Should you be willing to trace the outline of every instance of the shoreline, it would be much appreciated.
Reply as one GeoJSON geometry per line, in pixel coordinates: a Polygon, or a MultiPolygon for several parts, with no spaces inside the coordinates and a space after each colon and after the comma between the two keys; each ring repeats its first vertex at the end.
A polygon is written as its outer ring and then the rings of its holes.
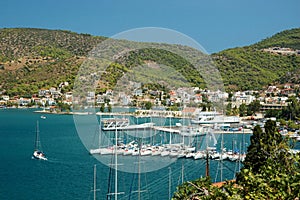
{"type": "MultiPolygon", "coordinates": [[[[96,112],[98,113],[86,112],[52,112],[45,110],[36,110],[35,113],[43,114],[47,114],[64,115],[90,115],[94,114],[99,116],[104,115],[121,115],[121,114],[115,113],[104,113],[96,112]]],[[[251,134],[254,132],[250,129],[242,129],[244,130],[236,131],[231,131],[215,130],[214,133],[217,134],[251,134]]],[[[132,116],[130,115],[134,116],[134,114],[128,113],[122,113],[122,114],[123,115],[132,116]]],[[[174,129],[174,131],[178,130],[179,129],[174,129]]]]}
{"type": "Polygon", "coordinates": [[[36,113],[40,113],[49,114],[64,115],[89,115],[93,113],[87,112],[53,112],[42,110],[37,110],[32,112],[36,113]]]}

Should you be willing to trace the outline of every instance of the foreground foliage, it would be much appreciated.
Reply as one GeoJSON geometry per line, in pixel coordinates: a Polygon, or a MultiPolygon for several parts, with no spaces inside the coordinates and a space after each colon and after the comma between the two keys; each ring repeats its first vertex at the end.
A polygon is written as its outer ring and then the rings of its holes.
{"type": "Polygon", "coordinates": [[[178,187],[173,197],[174,200],[185,199],[254,199],[259,199],[263,200],[267,199],[274,200],[292,199],[297,200],[300,196],[300,155],[292,153],[290,150],[291,145],[289,139],[283,139],[276,129],[275,123],[271,121],[267,121],[264,133],[257,125],[251,138],[251,144],[248,149],[248,153],[245,161],[244,166],[238,174],[236,182],[227,182],[220,188],[213,186],[209,178],[204,178],[185,183],[178,187]]]}

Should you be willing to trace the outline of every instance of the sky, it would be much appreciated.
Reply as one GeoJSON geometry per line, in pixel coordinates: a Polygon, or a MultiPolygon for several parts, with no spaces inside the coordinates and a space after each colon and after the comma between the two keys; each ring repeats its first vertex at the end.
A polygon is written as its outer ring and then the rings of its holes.
{"type": "Polygon", "coordinates": [[[158,27],[170,29],[177,31],[190,37],[199,43],[209,53],[218,52],[225,49],[249,45],[271,36],[283,30],[300,27],[300,0],[294,0],[225,0],[147,0],[48,0],[4,0],[0,2],[1,11],[0,14],[0,28],[8,28],[23,27],[53,29],[68,30],[79,33],[85,33],[93,35],[110,37],[121,32],[136,28],[151,27],[158,27]]]}

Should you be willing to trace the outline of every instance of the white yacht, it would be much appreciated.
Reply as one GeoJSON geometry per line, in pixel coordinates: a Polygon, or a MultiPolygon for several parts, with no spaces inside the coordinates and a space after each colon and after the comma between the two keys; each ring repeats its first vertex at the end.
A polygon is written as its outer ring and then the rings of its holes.
{"type": "Polygon", "coordinates": [[[240,118],[236,116],[225,116],[220,113],[219,113],[215,111],[205,111],[199,113],[196,118],[191,120],[191,123],[196,124],[206,124],[227,123],[240,123],[240,118]]]}

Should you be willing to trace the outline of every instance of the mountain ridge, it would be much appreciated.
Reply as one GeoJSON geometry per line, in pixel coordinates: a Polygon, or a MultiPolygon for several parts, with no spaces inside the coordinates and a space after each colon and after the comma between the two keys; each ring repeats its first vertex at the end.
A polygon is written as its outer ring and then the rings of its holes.
{"type": "MultiPolygon", "coordinates": [[[[79,34],[71,31],[28,28],[5,28],[0,30],[0,92],[12,95],[19,94],[28,94],[37,92],[37,89],[43,87],[56,87],[60,82],[67,81],[71,82],[70,89],[81,64],[90,50],[107,38],[100,36],[94,36],[87,34],[79,34]]],[[[283,31],[252,45],[227,49],[211,55],[223,78],[224,85],[228,91],[233,90],[259,89],[270,84],[287,82],[292,79],[294,83],[299,83],[299,76],[291,77],[294,74],[299,72],[300,64],[300,57],[298,54],[292,55],[282,55],[264,51],[264,49],[276,47],[283,48],[300,49],[300,28],[283,31]]],[[[176,63],[182,63],[181,70],[179,65],[177,69],[186,74],[187,80],[199,84],[203,80],[195,76],[195,72],[192,71],[182,59],[169,55],[167,55],[168,60],[164,64],[176,65],[176,63]]],[[[152,55],[146,60],[160,61],[166,54],[162,51],[148,51],[152,55]]],[[[134,56],[140,62],[129,60],[129,63],[134,63],[139,64],[145,60],[142,56],[134,56]]],[[[119,76],[125,72],[121,71],[119,76]]]]}

